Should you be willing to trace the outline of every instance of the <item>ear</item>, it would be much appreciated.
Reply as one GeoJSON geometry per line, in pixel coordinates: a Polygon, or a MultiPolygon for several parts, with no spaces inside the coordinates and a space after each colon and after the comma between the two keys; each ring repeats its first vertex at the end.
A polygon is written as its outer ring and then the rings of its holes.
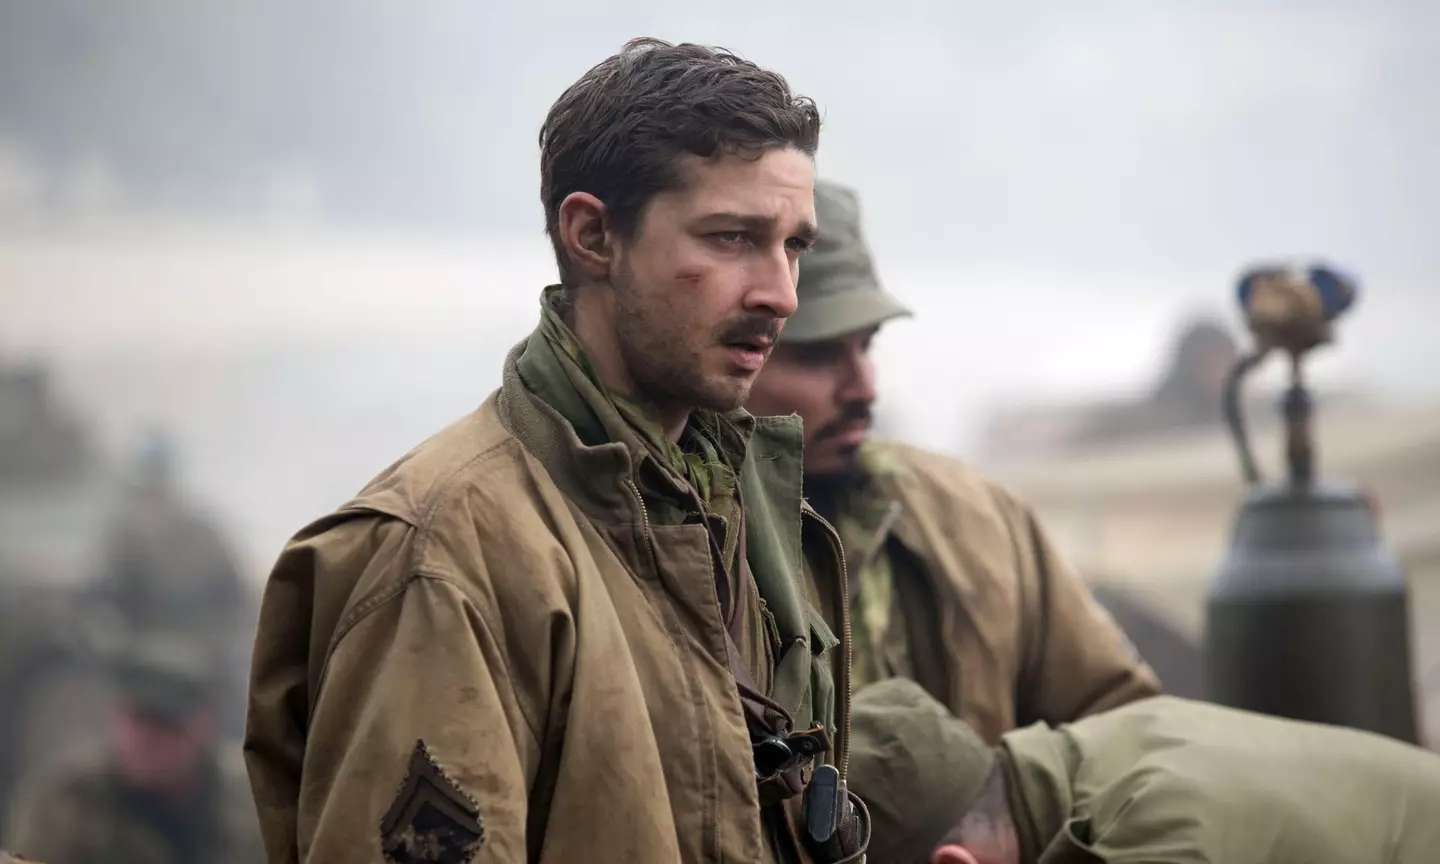
{"type": "Polygon", "coordinates": [[[932,854],[929,864],[978,864],[978,860],[967,850],[956,844],[945,844],[936,848],[932,854]]]}
{"type": "Polygon", "coordinates": [[[561,202],[558,212],[559,235],[574,270],[588,281],[603,281],[608,279],[611,265],[611,253],[607,239],[607,214],[605,204],[593,195],[583,192],[573,192],[561,202]]]}

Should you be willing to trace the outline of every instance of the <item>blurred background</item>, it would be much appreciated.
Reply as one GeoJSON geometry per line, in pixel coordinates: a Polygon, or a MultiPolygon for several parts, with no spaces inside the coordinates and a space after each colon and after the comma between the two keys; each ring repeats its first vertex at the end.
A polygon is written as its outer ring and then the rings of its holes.
{"type": "MultiPolygon", "coordinates": [[[[1440,567],[1440,351],[1431,329],[1440,317],[1440,248],[1430,233],[1440,221],[1440,6],[1402,0],[1177,0],[1065,4],[792,2],[753,10],[646,2],[215,2],[12,0],[0,4],[0,805],[22,776],[103,727],[102,673],[86,662],[125,629],[185,621],[225,659],[228,733],[237,734],[255,602],[267,568],[290,533],[342,502],[377,471],[497,387],[502,355],[535,325],[539,289],[555,277],[538,200],[537,129],[552,100],[582,72],[637,34],[723,45],[784,74],[826,113],[819,172],[858,188],[883,279],[918,315],[889,327],[878,342],[884,432],[977,461],[1034,501],[1056,539],[1131,629],[1175,656],[1155,659],[1177,692],[1191,687],[1204,588],[1219,561],[1243,484],[1220,422],[1215,370],[1246,345],[1231,301],[1236,273],[1258,258],[1320,255],[1354,271],[1365,288],[1359,305],[1315,364],[1321,468],[1374,490],[1389,540],[1413,579],[1417,677],[1426,693],[1439,693],[1440,567]],[[153,573],[186,582],[186,590],[154,589],[153,573]]],[[[1277,368],[1254,389],[1256,418],[1272,414],[1277,368]]],[[[1259,422],[1261,462],[1278,465],[1280,441],[1259,422]]]]}

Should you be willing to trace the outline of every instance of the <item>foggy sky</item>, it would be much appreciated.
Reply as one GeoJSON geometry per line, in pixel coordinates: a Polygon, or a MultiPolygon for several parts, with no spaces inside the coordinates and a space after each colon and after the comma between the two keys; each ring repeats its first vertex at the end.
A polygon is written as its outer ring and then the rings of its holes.
{"type": "Polygon", "coordinates": [[[460,2],[355,4],[339,1],[186,4],[183,14],[163,0],[133,0],[121,8],[91,0],[22,0],[0,6],[0,112],[0,138],[29,148],[36,159],[66,166],[106,158],[160,186],[245,184],[266,169],[314,178],[330,216],[519,235],[540,231],[535,135],[549,103],[581,72],[636,34],[721,44],[783,72],[826,111],[821,170],[862,188],[876,246],[889,256],[961,256],[998,262],[1042,258],[1079,268],[1130,260],[1140,267],[1196,267],[1256,254],[1324,252],[1366,266],[1427,267],[1435,261],[1424,240],[1440,191],[1430,157],[1440,144],[1435,107],[1440,93],[1440,13],[1420,2],[1119,2],[1068,4],[790,2],[755,11],[697,4],[460,2]]]}
{"type": "Polygon", "coordinates": [[[723,45],[782,72],[825,111],[819,172],[858,187],[882,277],[919,314],[882,335],[879,358],[886,405],[920,443],[959,451],[986,406],[1017,391],[1064,399],[1144,385],[1153,375],[1179,317],[1196,309],[1234,317],[1229,302],[1234,274],[1255,257],[1320,253],[1360,274],[1366,292],[1322,369],[1412,395],[1440,395],[1432,322],[1440,319],[1440,251],[1430,238],[1440,219],[1440,12],[1425,3],[1308,2],[906,3],[792,2],[761,7],[559,2],[213,2],[18,0],[0,5],[0,146],[20,155],[51,189],[84,164],[108,164],[136,188],[128,204],[176,219],[244,210],[261,176],[299,176],[318,190],[325,235],[226,236],[160,235],[118,254],[65,228],[28,235],[0,221],[0,353],[39,352],[66,370],[68,392],[117,430],[159,417],[184,431],[202,491],[242,524],[259,559],[303,521],[332,506],[410,444],[476,403],[498,382],[497,358],[533,325],[538,288],[554,274],[543,239],[535,133],[552,100],[581,73],[637,34],[723,45]]]}

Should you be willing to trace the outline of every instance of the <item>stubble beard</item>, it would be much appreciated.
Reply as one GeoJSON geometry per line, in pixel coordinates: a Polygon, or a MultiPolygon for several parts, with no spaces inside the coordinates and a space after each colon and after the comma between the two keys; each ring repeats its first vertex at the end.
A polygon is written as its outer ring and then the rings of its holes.
{"type": "Polygon", "coordinates": [[[804,483],[807,495],[814,494],[818,495],[835,494],[846,492],[862,484],[866,476],[857,450],[845,454],[842,462],[828,467],[822,471],[807,470],[804,475],[804,483]]]}
{"type": "Polygon", "coordinates": [[[612,282],[616,306],[616,330],[620,352],[632,380],[641,392],[637,395],[658,407],[688,410],[701,409],[719,412],[727,412],[743,407],[754,380],[730,376],[707,377],[703,368],[702,348],[688,345],[673,311],[667,308],[652,308],[641,301],[628,274],[612,282]]]}
{"type": "Polygon", "coordinates": [[[843,450],[838,462],[828,466],[823,470],[807,469],[803,476],[803,492],[805,496],[822,516],[830,520],[836,519],[846,498],[865,483],[867,475],[860,456],[860,446],[843,450]]]}

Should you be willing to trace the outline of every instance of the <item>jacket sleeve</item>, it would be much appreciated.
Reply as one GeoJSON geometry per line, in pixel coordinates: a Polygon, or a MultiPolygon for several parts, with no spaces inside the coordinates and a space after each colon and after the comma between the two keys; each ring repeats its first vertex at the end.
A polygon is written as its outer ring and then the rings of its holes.
{"type": "Polygon", "coordinates": [[[519,646],[508,645],[483,579],[460,581],[410,570],[413,530],[392,522],[360,519],[291,542],[267,584],[254,656],[245,751],[267,856],[272,864],[343,861],[370,864],[407,860],[526,861],[527,790],[539,760],[537,705],[543,705],[549,682],[506,665],[519,646]]]}
{"type": "Polygon", "coordinates": [[[1017,536],[1021,603],[1022,662],[1017,697],[1017,726],[1040,721],[1051,723],[1068,722],[1160,693],[1157,676],[1077,574],[1058,554],[1031,510],[1010,499],[1011,521],[1017,536]]]}
{"type": "Polygon", "coordinates": [[[527,778],[535,776],[539,734],[521,708],[498,641],[476,606],[448,581],[419,575],[398,594],[369,611],[340,641],[324,672],[308,736],[299,806],[299,847],[304,861],[382,862],[388,860],[464,860],[502,862],[526,860],[527,778]],[[473,860],[463,853],[479,849],[473,860]]]}

